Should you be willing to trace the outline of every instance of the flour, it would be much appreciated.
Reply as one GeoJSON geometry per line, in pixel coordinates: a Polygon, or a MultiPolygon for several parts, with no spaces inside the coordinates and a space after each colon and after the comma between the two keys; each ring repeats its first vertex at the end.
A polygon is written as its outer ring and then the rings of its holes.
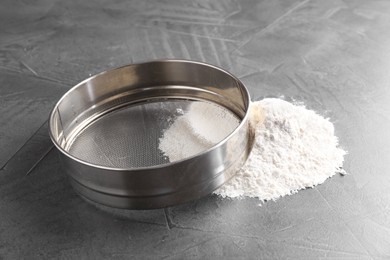
{"type": "MultiPolygon", "coordinates": [[[[298,106],[279,99],[265,99],[251,104],[251,123],[255,136],[254,146],[246,163],[233,179],[214,192],[223,197],[255,197],[262,201],[273,200],[283,196],[295,193],[299,190],[317,185],[321,183],[338,172],[343,173],[342,167],[345,151],[338,147],[338,139],[334,134],[334,126],[329,120],[302,106],[298,106]]],[[[179,160],[194,155],[211,147],[223,139],[239,125],[239,120],[220,108],[212,106],[208,103],[198,102],[191,105],[188,112],[177,118],[175,122],[167,129],[160,140],[159,147],[171,161],[179,160]]]]}
{"type": "MultiPolygon", "coordinates": [[[[276,199],[283,196],[292,194],[302,189],[320,184],[338,172],[344,174],[342,167],[345,151],[338,147],[338,139],[334,134],[334,126],[329,120],[302,106],[297,106],[280,99],[266,99],[252,103],[253,108],[260,107],[264,110],[264,122],[255,126],[255,143],[247,162],[234,178],[214,192],[223,197],[255,197],[262,201],[276,199]]],[[[256,108],[251,110],[256,112],[256,108]]]]}
{"type": "Polygon", "coordinates": [[[238,118],[230,111],[222,107],[208,102],[198,101],[193,103],[189,106],[188,111],[184,111],[181,116],[177,117],[169,128],[164,133],[162,137],[159,141],[159,149],[168,157],[170,162],[176,161],[190,157],[205,151],[221,141],[225,138],[237,128],[240,122],[238,118]]]}

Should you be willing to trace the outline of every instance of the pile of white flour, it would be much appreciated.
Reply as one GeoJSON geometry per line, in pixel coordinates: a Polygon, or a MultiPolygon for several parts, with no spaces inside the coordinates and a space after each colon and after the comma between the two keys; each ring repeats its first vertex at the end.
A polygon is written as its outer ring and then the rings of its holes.
{"type": "MultiPolygon", "coordinates": [[[[252,151],[246,163],[235,177],[214,192],[223,197],[255,197],[262,201],[276,199],[283,196],[295,193],[299,190],[317,185],[337,173],[345,174],[342,167],[345,151],[338,147],[338,139],[334,134],[334,126],[329,120],[302,106],[295,105],[280,99],[265,99],[251,104],[252,120],[254,124],[255,141],[252,151]]],[[[172,148],[172,143],[166,145],[165,140],[172,130],[173,125],[165,131],[164,137],[160,140],[160,148],[171,160],[171,156],[180,153],[171,149],[182,149],[178,146],[172,148]],[[172,150],[166,150],[167,146],[172,150]]],[[[177,138],[174,143],[181,142],[177,138]]]]}

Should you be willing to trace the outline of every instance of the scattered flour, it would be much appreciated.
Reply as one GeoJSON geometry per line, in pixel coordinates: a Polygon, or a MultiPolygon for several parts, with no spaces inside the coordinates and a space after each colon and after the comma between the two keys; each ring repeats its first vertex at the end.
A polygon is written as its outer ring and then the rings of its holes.
{"type": "MultiPolygon", "coordinates": [[[[255,136],[254,146],[246,163],[233,179],[214,192],[223,197],[255,197],[262,201],[273,200],[283,196],[295,193],[299,190],[317,185],[321,183],[338,172],[344,174],[342,167],[345,151],[338,147],[338,139],[334,134],[334,126],[329,120],[302,106],[295,105],[280,99],[265,99],[251,104],[251,123],[255,136]]],[[[209,103],[195,102],[186,113],[179,117],[175,121],[165,132],[159,143],[159,148],[173,162],[196,154],[209,148],[223,139],[238,126],[239,120],[225,110],[209,103]]]]}
{"type": "MultiPolygon", "coordinates": [[[[244,166],[235,177],[215,192],[223,197],[255,197],[263,201],[276,199],[283,196],[292,194],[302,189],[320,184],[336,173],[346,174],[341,168],[344,160],[345,151],[338,147],[338,139],[334,134],[334,126],[329,120],[302,106],[297,106],[280,99],[266,99],[252,103],[253,108],[262,107],[264,114],[264,121],[255,126],[255,142],[249,158],[244,166]]],[[[256,113],[257,109],[251,109],[256,113]]]]}

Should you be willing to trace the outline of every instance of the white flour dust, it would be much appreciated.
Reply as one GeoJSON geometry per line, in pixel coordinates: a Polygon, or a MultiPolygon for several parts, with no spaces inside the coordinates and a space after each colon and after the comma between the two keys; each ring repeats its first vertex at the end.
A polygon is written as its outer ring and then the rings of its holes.
{"type": "MultiPolygon", "coordinates": [[[[262,201],[273,200],[283,196],[295,193],[299,190],[321,184],[328,178],[337,173],[345,174],[342,167],[345,151],[338,147],[338,139],[334,134],[334,126],[329,120],[302,106],[295,105],[280,99],[265,99],[251,104],[251,122],[254,127],[255,137],[254,146],[246,163],[233,179],[214,192],[223,197],[255,197],[262,201]]],[[[187,153],[191,150],[199,152],[199,145],[203,150],[207,143],[210,147],[217,142],[217,138],[213,138],[214,144],[206,139],[213,137],[218,128],[209,128],[207,132],[212,134],[193,139],[191,142],[183,143],[177,138],[172,136],[188,135],[188,131],[197,131],[195,127],[206,127],[199,112],[200,117],[190,117],[194,120],[190,121],[184,115],[168,128],[161,139],[159,148],[168,156],[171,161],[177,159],[177,155],[184,156],[183,151],[187,153]],[[188,128],[188,124],[193,127],[188,128]]],[[[238,120],[235,124],[231,124],[225,134],[231,132],[238,124],[238,120]]],[[[199,107],[194,108],[192,112],[202,109],[202,103],[198,103],[199,107]]],[[[218,136],[222,141],[222,134],[218,136]]]]}
{"type": "Polygon", "coordinates": [[[171,162],[187,158],[207,150],[217,143],[221,141],[236,129],[240,122],[236,116],[228,110],[212,103],[211,102],[192,102],[187,111],[177,118],[175,120],[171,126],[165,131],[159,141],[159,149],[167,156],[171,162]]]}

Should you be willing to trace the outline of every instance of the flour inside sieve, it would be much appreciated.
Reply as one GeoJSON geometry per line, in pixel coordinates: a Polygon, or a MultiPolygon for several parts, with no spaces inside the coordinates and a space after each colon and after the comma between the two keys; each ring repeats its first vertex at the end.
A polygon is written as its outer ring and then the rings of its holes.
{"type": "Polygon", "coordinates": [[[239,118],[234,115],[231,111],[221,106],[207,102],[192,102],[189,106],[187,110],[179,117],[164,131],[163,135],[160,139],[159,145],[159,149],[168,157],[171,162],[181,160],[197,154],[210,148],[214,145],[220,142],[236,129],[240,122],[239,118]]]}

